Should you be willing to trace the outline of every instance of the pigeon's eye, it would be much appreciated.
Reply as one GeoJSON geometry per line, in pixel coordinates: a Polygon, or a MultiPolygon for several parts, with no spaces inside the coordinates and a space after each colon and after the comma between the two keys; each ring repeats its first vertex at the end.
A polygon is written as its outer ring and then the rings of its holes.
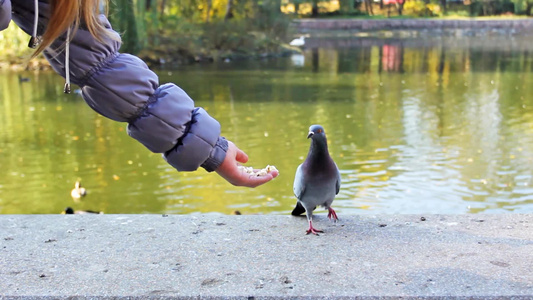
{"type": "Polygon", "coordinates": [[[317,132],[318,133],[322,133],[322,129],[318,129],[317,132]]]}

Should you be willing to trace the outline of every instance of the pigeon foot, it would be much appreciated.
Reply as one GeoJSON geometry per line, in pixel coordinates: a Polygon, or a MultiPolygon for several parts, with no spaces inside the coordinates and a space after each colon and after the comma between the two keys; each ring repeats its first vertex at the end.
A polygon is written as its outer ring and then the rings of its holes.
{"type": "Polygon", "coordinates": [[[331,208],[332,207],[328,208],[328,214],[327,216],[329,220],[333,219],[334,222],[337,222],[339,220],[335,211],[331,208]]]}
{"type": "Polygon", "coordinates": [[[307,235],[311,233],[313,233],[313,234],[318,236],[319,234],[317,233],[323,233],[323,231],[321,230],[316,229],[312,226],[312,222],[310,220],[309,224],[309,228],[306,232],[307,235]]]}
{"type": "Polygon", "coordinates": [[[315,228],[311,228],[306,231],[308,233],[306,233],[307,235],[311,233],[313,233],[313,234],[318,236],[319,234],[317,233],[322,233],[325,231],[314,229],[315,228]]]}

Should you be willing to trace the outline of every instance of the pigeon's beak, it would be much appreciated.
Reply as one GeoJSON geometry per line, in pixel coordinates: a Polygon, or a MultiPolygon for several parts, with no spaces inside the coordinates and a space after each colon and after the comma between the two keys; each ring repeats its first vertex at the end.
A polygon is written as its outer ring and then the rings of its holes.
{"type": "Polygon", "coordinates": [[[313,136],[314,134],[314,132],[312,131],[310,131],[307,136],[307,138],[309,138],[313,136]]]}

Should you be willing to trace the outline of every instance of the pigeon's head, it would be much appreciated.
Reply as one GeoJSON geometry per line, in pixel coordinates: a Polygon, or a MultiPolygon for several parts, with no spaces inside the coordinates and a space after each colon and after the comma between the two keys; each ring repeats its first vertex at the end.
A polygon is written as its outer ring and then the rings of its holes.
{"type": "Polygon", "coordinates": [[[318,139],[325,139],[325,132],[324,128],[320,125],[311,125],[308,133],[307,138],[318,139]]]}

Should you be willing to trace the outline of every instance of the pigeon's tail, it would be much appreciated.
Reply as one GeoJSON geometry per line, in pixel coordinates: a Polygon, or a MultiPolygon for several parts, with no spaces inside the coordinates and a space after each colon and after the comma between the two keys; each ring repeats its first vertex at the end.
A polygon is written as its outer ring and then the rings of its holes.
{"type": "MultiPolygon", "coordinates": [[[[306,211],[305,209],[299,201],[298,201],[296,205],[296,206],[291,213],[294,216],[298,216],[304,213],[306,213],[306,211]]],[[[316,209],[316,205],[312,210],[314,211],[316,209]]]]}
{"type": "Polygon", "coordinates": [[[299,201],[298,200],[295,207],[291,213],[291,215],[296,216],[300,215],[306,212],[305,208],[303,207],[299,201]]]}

